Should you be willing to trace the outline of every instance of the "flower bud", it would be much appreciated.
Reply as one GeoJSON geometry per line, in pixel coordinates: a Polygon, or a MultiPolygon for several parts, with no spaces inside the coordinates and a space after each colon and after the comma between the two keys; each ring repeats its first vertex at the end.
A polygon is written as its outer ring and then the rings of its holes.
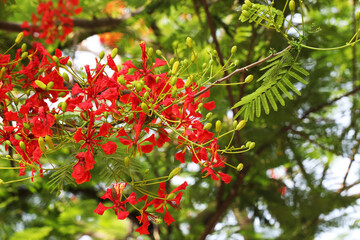
{"type": "Polygon", "coordinates": [[[289,10],[292,12],[296,11],[295,10],[295,1],[294,0],[290,0],[289,5],[289,10]]]}
{"type": "Polygon", "coordinates": [[[24,142],[22,140],[21,142],[20,140],[19,145],[22,150],[25,150],[26,147],[24,142]]]}
{"type": "Polygon", "coordinates": [[[5,140],[4,143],[9,146],[11,146],[11,142],[9,140],[5,140]]]}
{"type": "Polygon", "coordinates": [[[54,82],[52,81],[50,81],[46,86],[46,90],[51,90],[54,86],[54,82]]]}
{"type": "Polygon", "coordinates": [[[173,200],[176,196],[176,194],[174,193],[169,193],[171,194],[167,195],[166,199],[169,200],[173,200]]]}
{"type": "Polygon", "coordinates": [[[70,67],[72,67],[72,63],[69,59],[67,62],[67,66],[70,67]]]}
{"type": "Polygon", "coordinates": [[[65,71],[62,75],[63,79],[67,82],[69,82],[69,77],[67,73],[65,71]]]}
{"type": "Polygon", "coordinates": [[[171,93],[171,97],[175,99],[177,94],[177,89],[178,88],[174,87],[171,93]]]}
{"type": "Polygon", "coordinates": [[[173,42],[172,45],[174,49],[177,49],[178,47],[179,42],[177,40],[173,42]]]}
{"type": "Polygon", "coordinates": [[[43,90],[46,90],[46,86],[47,87],[43,82],[39,80],[35,80],[35,84],[40,88],[43,90]]]}
{"type": "Polygon", "coordinates": [[[191,61],[194,62],[196,61],[194,60],[196,60],[198,55],[196,54],[198,53],[193,52],[192,56],[191,57],[191,61]]]}
{"type": "Polygon", "coordinates": [[[21,136],[19,134],[15,134],[14,137],[15,139],[20,141],[21,140],[21,136]]]}
{"type": "Polygon", "coordinates": [[[25,129],[30,130],[31,129],[31,125],[29,123],[25,122],[24,121],[23,125],[25,129]]]}
{"type": "Polygon", "coordinates": [[[57,56],[53,56],[53,60],[56,65],[60,64],[59,63],[59,58],[57,56]]]}
{"type": "Polygon", "coordinates": [[[63,112],[65,112],[67,108],[67,103],[65,102],[64,101],[61,107],[63,112]]]}
{"type": "Polygon", "coordinates": [[[206,117],[205,118],[205,119],[209,119],[213,114],[214,113],[211,112],[207,113],[206,117]]]}
{"type": "Polygon", "coordinates": [[[135,87],[136,91],[140,92],[143,88],[144,87],[142,83],[138,81],[138,82],[135,83],[135,87]]]}
{"type": "Polygon", "coordinates": [[[144,113],[148,115],[149,114],[149,110],[147,104],[143,102],[141,103],[141,107],[144,113]]]}
{"type": "Polygon", "coordinates": [[[360,19],[360,12],[356,12],[356,20],[359,21],[360,19]]]}
{"type": "Polygon", "coordinates": [[[185,88],[186,88],[190,87],[193,82],[193,76],[191,75],[189,75],[185,83],[185,88]]]}
{"type": "Polygon", "coordinates": [[[104,50],[103,52],[102,50],[99,55],[99,58],[102,59],[104,58],[105,54],[104,50]]]}
{"type": "Polygon", "coordinates": [[[130,164],[130,159],[128,156],[124,158],[124,164],[126,168],[129,168],[130,164]]]}
{"type": "Polygon", "coordinates": [[[248,75],[245,79],[245,83],[249,83],[253,80],[254,76],[252,75],[248,75]]]}
{"type": "Polygon", "coordinates": [[[162,51],[158,49],[157,51],[156,49],[156,53],[158,56],[162,56],[162,51]]]}
{"type": "Polygon", "coordinates": [[[148,57],[151,58],[152,58],[154,53],[154,49],[150,47],[147,52],[148,57]]]}
{"type": "Polygon", "coordinates": [[[52,137],[48,135],[46,135],[45,138],[45,140],[48,145],[51,149],[54,149],[55,147],[52,140],[52,137]]]}
{"type": "Polygon", "coordinates": [[[236,121],[235,119],[233,122],[233,128],[237,128],[236,127],[238,123],[237,119],[236,121]]]}
{"type": "Polygon", "coordinates": [[[21,58],[22,60],[28,57],[28,52],[24,52],[21,54],[21,58]]]}
{"type": "Polygon", "coordinates": [[[5,75],[6,71],[6,67],[2,67],[0,71],[0,80],[2,80],[5,75]]]}
{"type": "Polygon", "coordinates": [[[170,85],[174,86],[177,82],[177,77],[176,76],[172,76],[170,79],[170,85]]]}
{"type": "Polygon", "coordinates": [[[239,163],[237,167],[236,168],[237,171],[241,171],[242,170],[244,166],[243,163],[239,163]]]}
{"type": "Polygon", "coordinates": [[[182,168],[178,167],[174,169],[170,172],[170,173],[168,177],[168,180],[172,179],[174,176],[178,175],[181,170],[181,169],[182,168]]]}
{"type": "Polygon", "coordinates": [[[235,54],[237,51],[237,46],[233,46],[231,49],[231,54],[235,54]]]}
{"type": "Polygon", "coordinates": [[[19,44],[22,40],[24,36],[24,33],[22,32],[20,32],[17,36],[15,40],[15,44],[19,44]]]}
{"type": "Polygon", "coordinates": [[[173,63],[172,72],[171,70],[172,75],[174,75],[178,72],[179,68],[179,61],[175,61],[174,65],[173,63]]]}
{"type": "Polygon", "coordinates": [[[115,48],[111,51],[111,55],[110,55],[113,60],[116,56],[118,52],[118,50],[119,49],[115,48]]]}
{"type": "Polygon", "coordinates": [[[27,50],[27,46],[26,43],[23,43],[21,47],[23,53],[24,52],[27,50]]]}
{"type": "Polygon", "coordinates": [[[127,84],[126,83],[126,82],[123,75],[121,75],[117,78],[117,82],[123,85],[127,84]]]}
{"type": "Polygon", "coordinates": [[[191,38],[189,37],[186,38],[186,43],[189,48],[193,48],[193,42],[191,38]]]}
{"type": "Polygon", "coordinates": [[[222,126],[222,122],[219,120],[217,120],[216,123],[216,131],[217,133],[221,132],[222,126]]]}
{"type": "Polygon", "coordinates": [[[203,129],[206,130],[210,129],[212,126],[212,124],[210,123],[206,123],[203,129]]]}
{"type": "Polygon", "coordinates": [[[44,144],[44,139],[41,137],[39,137],[38,140],[38,144],[40,148],[41,151],[44,152],[46,151],[45,142],[44,144]]]}
{"type": "Polygon", "coordinates": [[[246,125],[246,121],[244,120],[242,120],[237,124],[236,129],[238,131],[239,131],[246,125]]]}

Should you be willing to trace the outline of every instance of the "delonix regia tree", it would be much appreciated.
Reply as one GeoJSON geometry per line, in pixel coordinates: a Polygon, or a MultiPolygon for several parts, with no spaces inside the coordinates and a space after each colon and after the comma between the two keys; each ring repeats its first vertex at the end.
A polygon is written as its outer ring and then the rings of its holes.
{"type": "MultiPolygon", "coordinates": [[[[5,239],[78,239],[86,234],[93,239],[118,239],[142,237],[152,239],[206,239],[211,233],[218,239],[242,237],[246,239],[312,239],[328,227],[338,226],[343,216],[334,216],[330,212],[356,205],[359,196],[351,191],[359,184],[358,176],[354,177],[358,147],[358,104],[355,96],[358,91],[356,45],[358,37],[356,1],[329,2],[325,1],[205,1],[63,1],[16,2],[2,1],[0,29],[20,33],[12,35],[1,31],[0,79],[1,147],[1,225],[0,236],[5,239]],[[113,49],[107,53],[101,51],[93,59],[94,67],[84,64],[76,65],[72,59],[78,42],[98,33],[102,42],[113,49]],[[327,182],[333,177],[334,159],[340,155],[346,163],[346,171],[338,173],[340,184],[327,182]],[[349,121],[339,124],[334,120],[344,110],[349,121]],[[120,65],[113,60],[119,56],[124,60],[120,65]],[[335,104],[347,100],[339,110],[335,104]]],[[[347,226],[357,227],[356,219],[348,217],[347,226]]]]}

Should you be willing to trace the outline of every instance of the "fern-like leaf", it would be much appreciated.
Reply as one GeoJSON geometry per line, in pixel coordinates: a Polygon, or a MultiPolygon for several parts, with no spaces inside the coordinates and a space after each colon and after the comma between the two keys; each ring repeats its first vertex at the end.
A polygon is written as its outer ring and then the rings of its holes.
{"type": "Polygon", "coordinates": [[[242,13],[243,14],[239,17],[242,22],[249,21],[250,23],[254,22],[263,26],[267,28],[276,29],[280,29],[283,24],[284,20],[284,17],[283,12],[277,9],[270,6],[266,6],[259,4],[252,3],[251,6],[245,6],[246,14],[242,13]]]}
{"type": "Polygon", "coordinates": [[[73,164],[69,164],[61,167],[51,174],[49,184],[50,192],[57,191],[59,191],[63,189],[65,184],[72,184],[76,185],[76,183],[72,176],[71,176],[73,164]]]}
{"type": "Polygon", "coordinates": [[[308,72],[297,64],[289,51],[285,51],[284,53],[280,54],[274,58],[267,61],[268,65],[260,69],[266,71],[256,82],[262,82],[261,86],[252,93],[244,97],[232,107],[234,108],[241,107],[235,117],[236,119],[240,114],[244,113],[244,119],[246,120],[250,119],[252,121],[255,113],[256,117],[260,117],[262,107],[267,115],[270,113],[269,103],[274,111],[278,111],[277,101],[280,105],[285,106],[285,102],[278,89],[292,101],[293,97],[289,92],[288,89],[301,96],[301,94],[292,83],[291,80],[295,80],[302,83],[307,84],[307,81],[301,76],[307,76],[308,72]]]}

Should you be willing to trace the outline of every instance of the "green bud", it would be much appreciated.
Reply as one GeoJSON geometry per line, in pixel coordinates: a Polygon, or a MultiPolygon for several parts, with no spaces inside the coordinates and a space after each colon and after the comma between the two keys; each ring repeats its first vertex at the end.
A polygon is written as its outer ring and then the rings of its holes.
{"type": "Polygon", "coordinates": [[[295,5],[296,7],[295,2],[294,0],[290,0],[289,5],[289,10],[292,12],[296,11],[295,10],[295,5]]]}
{"type": "Polygon", "coordinates": [[[23,43],[21,47],[23,53],[24,52],[27,50],[27,46],[26,43],[23,43]]]}
{"type": "Polygon", "coordinates": [[[202,66],[203,70],[204,69],[207,67],[207,63],[203,63],[202,66]]]}
{"type": "Polygon", "coordinates": [[[214,49],[213,51],[213,55],[217,56],[218,54],[217,50],[214,49]]]}
{"type": "Polygon", "coordinates": [[[62,75],[63,79],[67,82],[69,82],[69,77],[67,73],[65,71],[62,75]]]}
{"type": "Polygon", "coordinates": [[[205,119],[209,119],[213,114],[214,113],[211,112],[207,113],[207,114],[205,119]]]}
{"type": "Polygon", "coordinates": [[[356,12],[356,20],[359,21],[360,19],[360,12],[356,12]]]}
{"type": "Polygon", "coordinates": [[[239,60],[236,60],[233,62],[236,67],[239,63],[239,60]]]}
{"type": "Polygon", "coordinates": [[[0,180],[0,185],[3,185],[4,183],[4,182],[1,178],[0,180]]]}
{"type": "Polygon", "coordinates": [[[206,123],[203,129],[206,130],[211,129],[212,125],[211,123],[206,123]]]}
{"type": "Polygon", "coordinates": [[[58,95],[58,97],[63,97],[67,94],[64,92],[60,92],[58,95]]]}
{"type": "Polygon", "coordinates": [[[148,57],[151,58],[153,57],[154,53],[154,49],[150,47],[147,52],[148,57]]]}
{"type": "Polygon", "coordinates": [[[17,97],[14,97],[13,100],[15,105],[18,105],[19,101],[17,97]]]}
{"type": "Polygon", "coordinates": [[[11,142],[8,140],[7,140],[3,142],[5,143],[5,144],[9,146],[11,146],[11,142]]]}
{"type": "Polygon", "coordinates": [[[235,119],[233,122],[233,128],[237,128],[236,127],[238,123],[237,119],[236,121],[235,119]]]}
{"type": "Polygon", "coordinates": [[[130,158],[129,157],[125,157],[124,160],[124,164],[126,168],[129,168],[130,164],[130,158]]]}
{"type": "Polygon", "coordinates": [[[171,94],[172,98],[174,98],[175,100],[177,93],[177,88],[176,87],[172,90],[171,94]]]}
{"type": "Polygon", "coordinates": [[[19,134],[15,134],[14,137],[15,139],[20,141],[21,140],[21,136],[19,134]]]}
{"type": "Polygon", "coordinates": [[[237,46],[233,46],[231,49],[231,54],[235,54],[237,51],[237,46]]]}
{"type": "Polygon", "coordinates": [[[108,118],[109,113],[107,112],[105,112],[103,113],[105,118],[108,118]]]}
{"type": "Polygon", "coordinates": [[[175,59],[173,58],[172,57],[169,61],[170,66],[171,66],[175,63],[175,59]]]}
{"type": "Polygon", "coordinates": [[[171,70],[172,75],[174,75],[178,72],[179,68],[179,63],[180,65],[179,61],[175,61],[174,65],[173,63],[172,72],[171,70]]]}
{"type": "Polygon", "coordinates": [[[46,135],[45,138],[45,140],[48,145],[51,149],[54,149],[55,147],[52,140],[52,137],[48,135],[46,135]]]}
{"type": "Polygon", "coordinates": [[[195,61],[197,58],[197,53],[193,52],[192,56],[191,57],[191,61],[194,62],[195,62],[195,61]]]}
{"type": "Polygon", "coordinates": [[[69,59],[67,62],[67,66],[72,67],[72,63],[69,59]]]}
{"type": "Polygon", "coordinates": [[[17,36],[15,40],[15,44],[19,44],[22,40],[24,36],[24,33],[22,32],[20,32],[17,36]]]}
{"type": "Polygon", "coordinates": [[[43,82],[39,80],[35,80],[35,84],[40,88],[43,90],[46,90],[47,85],[46,87],[45,83],[43,83],[43,82]]]}
{"type": "Polygon", "coordinates": [[[102,59],[104,58],[105,54],[104,50],[103,52],[102,50],[99,55],[99,58],[102,59]]]}
{"type": "Polygon", "coordinates": [[[173,200],[176,196],[176,194],[174,193],[169,193],[171,194],[167,195],[166,199],[169,200],[173,200]]]}
{"type": "Polygon", "coordinates": [[[65,112],[67,108],[67,103],[65,102],[64,101],[62,105],[61,108],[62,106],[62,111],[65,112]]]}
{"type": "Polygon", "coordinates": [[[6,71],[6,67],[2,67],[0,71],[0,80],[2,80],[5,75],[6,71]]]}
{"type": "Polygon", "coordinates": [[[19,145],[22,150],[25,150],[26,148],[25,144],[22,140],[21,142],[20,140],[19,145]]]}
{"type": "Polygon", "coordinates": [[[189,37],[186,38],[186,43],[189,48],[193,48],[193,42],[191,38],[189,37]]]}
{"type": "Polygon", "coordinates": [[[149,97],[149,92],[145,92],[143,96],[144,99],[148,99],[149,97]]]}
{"type": "Polygon", "coordinates": [[[46,90],[51,90],[54,86],[54,82],[52,81],[50,81],[46,86],[46,90]]]}
{"type": "Polygon", "coordinates": [[[41,137],[39,137],[38,140],[38,144],[40,148],[41,151],[44,152],[46,151],[45,143],[43,138],[41,137]]]}
{"type": "Polygon", "coordinates": [[[142,83],[138,81],[138,82],[135,83],[135,87],[136,91],[140,92],[143,88],[144,87],[142,83]]]}
{"type": "Polygon", "coordinates": [[[249,83],[253,80],[254,76],[253,75],[249,75],[245,78],[244,82],[247,83],[249,83]]]}
{"type": "Polygon", "coordinates": [[[168,177],[168,180],[172,179],[174,176],[178,175],[181,170],[181,169],[182,168],[178,167],[174,169],[170,172],[170,173],[168,177]]]}
{"type": "Polygon", "coordinates": [[[177,82],[177,77],[176,76],[172,76],[170,79],[170,85],[175,86],[177,82]]]}
{"type": "Polygon", "coordinates": [[[58,66],[59,62],[59,58],[57,56],[53,56],[53,60],[58,66]]]}
{"type": "Polygon", "coordinates": [[[25,122],[24,121],[23,125],[25,129],[30,130],[31,129],[31,125],[29,123],[25,122]]]}
{"type": "Polygon", "coordinates": [[[126,83],[126,82],[123,75],[120,75],[117,80],[117,82],[123,85],[127,84],[126,83]]]}
{"type": "Polygon", "coordinates": [[[119,49],[115,48],[111,51],[111,55],[110,55],[113,60],[116,56],[118,52],[118,50],[119,49]]]}
{"type": "Polygon", "coordinates": [[[250,146],[249,144],[249,149],[253,149],[255,146],[255,142],[251,142],[250,146]]]}
{"type": "Polygon", "coordinates": [[[143,102],[141,103],[141,107],[144,113],[148,115],[149,114],[149,110],[147,104],[143,102]]]}
{"type": "Polygon", "coordinates": [[[193,82],[193,76],[191,75],[189,75],[185,83],[185,88],[186,88],[190,87],[193,82]]]}
{"type": "Polygon", "coordinates": [[[162,51],[158,49],[157,51],[156,49],[156,53],[158,56],[162,56],[162,51]]]}
{"type": "Polygon", "coordinates": [[[241,171],[242,170],[244,166],[243,163],[239,163],[236,169],[237,171],[241,171]]]}
{"type": "Polygon", "coordinates": [[[238,131],[239,131],[246,125],[246,121],[244,120],[242,120],[237,124],[236,129],[238,131]]]}
{"type": "Polygon", "coordinates": [[[177,40],[173,42],[172,45],[174,49],[177,49],[178,47],[179,42],[177,40]]]}
{"type": "Polygon", "coordinates": [[[59,116],[60,115],[56,114],[55,114],[54,118],[55,116],[55,121],[58,122],[59,120],[59,116]]]}
{"type": "Polygon", "coordinates": [[[24,59],[28,57],[28,52],[23,52],[21,55],[21,59],[24,59]]]}
{"type": "Polygon", "coordinates": [[[217,133],[221,132],[222,126],[222,122],[219,120],[217,120],[216,123],[216,131],[217,133]]]}

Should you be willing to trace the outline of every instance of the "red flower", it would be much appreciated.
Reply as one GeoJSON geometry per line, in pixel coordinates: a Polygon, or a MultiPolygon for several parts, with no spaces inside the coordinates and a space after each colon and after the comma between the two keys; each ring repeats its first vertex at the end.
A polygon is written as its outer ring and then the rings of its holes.
{"type": "Polygon", "coordinates": [[[80,184],[87,181],[90,181],[91,175],[89,171],[89,170],[93,168],[93,166],[96,162],[94,160],[93,156],[89,150],[86,152],[81,152],[76,155],[77,160],[79,161],[73,166],[74,172],[70,175],[76,180],[77,184],[80,184]]]}
{"type": "Polygon", "coordinates": [[[118,184],[113,184],[113,188],[108,188],[104,195],[100,198],[105,199],[109,199],[114,203],[113,206],[109,207],[104,206],[102,203],[99,203],[97,208],[93,211],[96,213],[100,215],[101,215],[108,209],[113,209],[118,219],[122,220],[126,218],[129,214],[129,213],[126,208],[126,203],[129,203],[133,205],[137,203],[138,202],[136,199],[136,195],[133,191],[124,201],[121,201],[122,198],[125,197],[123,193],[124,188],[126,187],[127,183],[116,183],[118,184]]]}

